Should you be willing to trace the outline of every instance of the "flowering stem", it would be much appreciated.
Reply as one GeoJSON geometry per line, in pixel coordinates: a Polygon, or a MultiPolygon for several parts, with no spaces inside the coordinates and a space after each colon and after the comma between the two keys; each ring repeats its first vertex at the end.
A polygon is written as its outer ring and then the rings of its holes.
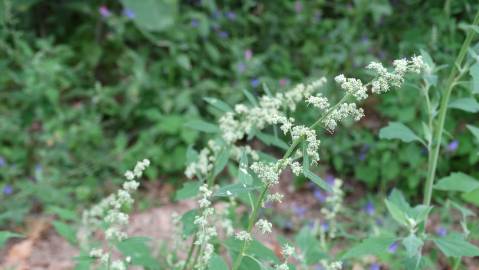
{"type": "MultiPolygon", "coordinates": [[[[249,218],[247,230],[247,233],[250,234],[253,228],[253,226],[256,220],[258,215],[258,211],[265,197],[269,187],[268,185],[265,185],[261,192],[259,197],[253,210],[249,218]]],[[[312,125],[310,127],[312,129],[316,127],[339,106],[347,100],[351,95],[348,93],[336,104],[332,107],[324,114],[312,125]]],[[[241,263],[243,257],[244,257],[249,245],[248,246],[249,241],[245,240],[244,239],[240,252],[234,261],[232,270],[237,270],[241,263]]],[[[284,160],[291,156],[293,152],[297,147],[304,139],[303,136],[293,141],[289,148],[287,150],[282,158],[284,160]]]]}
{"type": "MultiPolygon", "coordinates": [[[[456,59],[450,73],[445,85],[445,92],[442,98],[440,108],[438,121],[438,125],[433,136],[433,147],[428,166],[428,172],[424,192],[424,199],[423,203],[428,206],[429,206],[431,202],[432,192],[435,176],[442,136],[450,95],[455,86],[458,77],[459,68],[461,67],[473,37],[474,37],[475,33],[474,29],[471,27],[467,32],[466,38],[456,59]]],[[[475,26],[479,24],[479,10],[475,16],[472,26],[475,26]]],[[[427,218],[425,223],[427,225],[427,218]]]]}

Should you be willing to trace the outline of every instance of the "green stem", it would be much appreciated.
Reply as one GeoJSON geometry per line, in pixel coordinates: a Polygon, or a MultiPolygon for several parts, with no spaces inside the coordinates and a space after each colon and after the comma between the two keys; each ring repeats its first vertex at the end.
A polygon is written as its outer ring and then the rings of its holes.
{"type": "MultiPolygon", "coordinates": [[[[437,128],[433,136],[433,146],[431,157],[428,166],[428,172],[424,190],[424,204],[429,206],[431,202],[432,192],[436,171],[440,147],[441,146],[442,136],[449,100],[451,93],[454,88],[457,78],[458,70],[462,65],[473,37],[474,37],[475,33],[471,27],[467,32],[466,38],[456,59],[450,73],[445,85],[445,92],[442,98],[440,108],[437,128]]],[[[479,10],[476,14],[472,25],[475,26],[479,24],[479,10]]],[[[427,218],[425,223],[427,223],[427,218]]]]}
{"type": "Polygon", "coordinates": [[[197,235],[196,232],[192,240],[190,248],[188,252],[188,255],[184,265],[182,269],[182,270],[186,270],[188,266],[191,259],[193,253],[197,246],[197,245],[193,244],[195,243],[197,238],[197,235]]]}
{"type": "Polygon", "coordinates": [[[452,269],[454,270],[458,270],[461,263],[461,257],[459,257],[455,259],[455,261],[454,265],[452,269]]]}

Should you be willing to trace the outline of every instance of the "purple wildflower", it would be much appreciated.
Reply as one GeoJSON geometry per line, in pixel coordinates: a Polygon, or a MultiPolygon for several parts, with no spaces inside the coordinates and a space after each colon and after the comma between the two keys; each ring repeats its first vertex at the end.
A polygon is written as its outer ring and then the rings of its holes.
{"type": "Polygon", "coordinates": [[[3,193],[6,195],[11,195],[13,192],[13,187],[10,185],[5,185],[3,189],[3,193]]]}
{"type": "Polygon", "coordinates": [[[300,218],[304,218],[305,215],[307,211],[307,208],[302,206],[299,206],[294,204],[292,208],[295,215],[296,215],[300,218]]]}
{"type": "Polygon", "coordinates": [[[130,19],[136,18],[135,17],[135,13],[131,10],[127,8],[124,8],[123,11],[123,15],[130,19]]]}
{"type": "Polygon", "coordinates": [[[441,237],[442,237],[446,236],[448,232],[446,228],[442,226],[440,226],[436,228],[436,234],[441,237]]]}
{"type": "Polygon", "coordinates": [[[251,60],[253,56],[253,53],[251,49],[248,49],[244,51],[244,59],[247,61],[251,60]]]}
{"type": "Polygon", "coordinates": [[[324,203],[326,201],[327,195],[322,192],[321,190],[317,189],[315,189],[313,195],[314,193],[314,196],[319,202],[324,203]]]}
{"type": "Polygon", "coordinates": [[[320,22],[322,17],[322,15],[321,11],[317,10],[316,10],[314,14],[315,23],[316,22],[320,22]]]}
{"type": "Polygon", "coordinates": [[[218,34],[219,37],[224,39],[228,38],[229,35],[228,32],[224,31],[219,31],[218,34]]]}
{"type": "Polygon", "coordinates": [[[448,152],[455,152],[457,149],[459,145],[459,142],[456,140],[454,140],[448,144],[447,149],[448,152]]]}
{"type": "Polygon", "coordinates": [[[394,253],[396,252],[399,245],[399,243],[397,242],[395,242],[391,244],[388,248],[388,252],[390,253],[394,253]]]}
{"type": "Polygon", "coordinates": [[[199,26],[199,21],[196,19],[192,19],[190,23],[191,27],[196,28],[199,26]]]}
{"type": "Polygon", "coordinates": [[[381,268],[379,264],[375,263],[374,263],[372,264],[371,264],[369,269],[372,270],[380,270],[380,268],[381,268]]]}
{"type": "Polygon", "coordinates": [[[368,144],[365,144],[361,147],[359,155],[359,160],[363,161],[364,160],[365,160],[370,147],[369,146],[368,144]]]}
{"type": "Polygon", "coordinates": [[[296,1],[295,4],[295,10],[298,14],[299,13],[303,10],[303,3],[302,5],[301,1],[296,1]]]}
{"type": "Polygon", "coordinates": [[[106,6],[102,5],[103,6],[100,6],[98,10],[101,16],[105,18],[111,16],[111,12],[110,11],[106,6]]]}
{"type": "Polygon", "coordinates": [[[329,174],[327,174],[325,178],[326,182],[330,185],[332,185],[330,186],[334,185],[335,181],[335,177],[333,175],[329,174]]]}
{"type": "Polygon", "coordinates": [[[323,232],[327,232],[329,229],[329,224],[327,223],[322,223],[321,226],[321,228],[323,232]]]}
{"type": "Polygon", "coordinates": [[[0,155],[0,168],[6,166],[6,160],[2,157],[0,155]]]}
{"type": "Polygon", "coordinates": [[[250,82],[252,87],[255,88],[259,86],[260,82],[260,80],[256,78],[252,78],[250,82]]]}
{"type": "Polygon", "coordinates": [[[236,13],[235,13],[231,11],[230,11],[226,13],[226,16],[229,20],[234,21],[236,18],[236,13]]]}
{"type": "Polygon", "coordinates": [[[246,65],[242,62],[238,64],[237,67],[239,73],[243,73],[246,69],[246,65]]]}
{"type": "Polygon", "coordinates": [[[374,205],[371,201],[367,201],[369,202],[363,207],[364,212],[369,215],[371,216],[374,215],[375,211],[375,209],[374,205]]]}
{"type": "Polygon", "coordinates": [[[212,15],[212,18],[215,19],[215,20],[220,18],[221,16],[221,12],[217,10],[215,10],[212,15]]]}

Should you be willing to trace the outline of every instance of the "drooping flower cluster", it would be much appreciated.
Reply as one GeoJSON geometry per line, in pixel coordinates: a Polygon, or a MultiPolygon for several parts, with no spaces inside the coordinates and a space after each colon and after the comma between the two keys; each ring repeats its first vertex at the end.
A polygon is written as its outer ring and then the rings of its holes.
{"type": "Polygon", "coordinates": [[[320,263],[324,270],[341,270],[343,265],[341,261],[335,261],[329,262],[326,260],[321,260],[320,263]]]}
{"type": "Polygon", "coordinates": [[[262,130],[268,125],[280,124],[282,131],[286,134],[292,126],[293,119],[287,117],[281,110],[282,106],[285,106],[291,110],[295,110],[298,103],[309,97],[319,88],[325,84],[327,79],[323,78],[306,85],[300,84],[291,90],[285,93],[277,93],[274,97],[266,96],[261,97],[257,106],[249,107],[243,104],[236,105],[233,112],[228,112],[219,119],[219,124],[222,134],[223,139],[229,144],[233,144],[237,141],[242,139],[246,134],[250,134],[254,130],[262,130]]]}
{"type": "MultiPolygon", "coordinates": [[[[142,176],[144,171],[151,163],[147,158],[142,161],[138,161],[133,171],[128,171],[124,174],[127,181],[123,183],[122,188],[117,191],[117,193],[111,195],[104,199],[98,204],[94,206],[89,210],[84,212],[82,218],[83,226],[82,230],[84,237],[88,237],[94,228],[98,228],[106,222],[105,239],[110,242],[116,242],[124,240],[128,235],[123,231],[123,227],[127,225],[129,218],[128,214],[124,212],[124,208],[130,208],[134,201],[131,195],[139,186],[139,182],[135,181],[142,176]]],[[[125,261],[119,260],[111,261],[111,256],[109,251],[99,248],[91,249],[90,256],[93,258],[98,259],[101,264],[110,266],[110,269],[123,270],[128,262],[128,257],[125,261]]]]}
{"type": "Polygon", "coordinates": [[[275,270],[289,270],[289,267],[287,263],[289,258],[294,254],[295,250],[296,249],[288,244],[285,244],[282,248],[281,253],[284,259],[282,264],[280,264],[275,266],[275,270]]]}
{"type": "Polygon", "coordinates": [[[214,247],[211,243],[210,240],[217,235],[216,227],[209,222],[210,217],[214,215],[215,211],[213,207],[211,207],[211,198],[213,193],[206,184],[199,187],[200,197],[198,203],[202,210],[201,215],[195,216],[194,222],[198,227],[197,238],[194,244],[202,248],[198,249],[203,252],[199,255],[197,264],[195,265],[195,269],[206,269],[208,263],[214,251],[214,247]]]}
{"type": "Polygon", "coordinates": [[[357,105],[354,103],[342,103],[329,114],[323,121],[323,123],[328,130],[333,131],[334,131],[337,126],[337,123],[340,122],[349,117],[352,117],[355,121],[359,121],[364,115],[364,110],[361,108],[357,108],[357,105]]]}
{"type": "Polygon", "coordinates": [[[344,193],[341,188],[343,183],[341,179],[335,179],[332,185],[332,192],[326,199],[326,206],[321,209],[321,213],[324,215],[324,219],[328,222],[329,226],[328,227],[328,232],[330,239],[335,238],[337,229],[336,226],[337,221],[336,220],[337,215],[341,211],[342,207],[344,193]]]}
{"type": "Polygon", "coordinates": [[[272,231],[272,224],[268,221],[264,219],[260,219],[256,222],[256,226],[262,234],[271,233],[272,231]]]}
{"type": "Polygon", "coordinates": [[[307,145],[307,153],[309,157],[310,157],[313,164],[319,161],[319,155],[318,151],[320,143],[320,141],[317,137],[316,135],[316,131],[314,129],[301,125],[292,128],[291,132],[291,136],[293,141],[303,137],[305,138],[307,145]]]}
{"type": "Polygon", "coordinates": [[[352,78],[347,78],[342,74],[341,74],[335,77],[336,84],[337,83],[338,83],[342,89],[346,90],[345,91],[353,96],[359,101],[366,99],[368,96],[367,92],[367,88],[362,82],[360,79],[352,78]]]}
{"type": "Polygon", "coordinates": [[[381,63],[373,62],[368,65],[367,68],[374,71],[377,75],[377,77],[371,81],[371,91],[378,94],[386,92],[390,90],[391,86],[397,87],[401,87],[404,81],[404,77],[407,72],[419,73],[423,70],[427,68],[427,66],[424,62],[421,56],[413,56],[410,60],[406,59],[398,59],[393,62],[394,70],[390,73],[381,63]]]}

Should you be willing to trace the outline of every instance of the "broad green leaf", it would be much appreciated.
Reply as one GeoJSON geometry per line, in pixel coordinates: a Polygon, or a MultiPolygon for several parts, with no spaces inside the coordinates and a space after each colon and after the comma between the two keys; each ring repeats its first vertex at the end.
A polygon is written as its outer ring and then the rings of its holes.
{"type": "Polygon", "coordinates": [[[258,260],[249,256],[244,256],[239,267],[239,270],[262,270],[262,267],[258,260]]]}
{"type": "Polygon", "coordinates": [[[252,184],[253,180],[251,175],[248,171],[248,159],[247,154],[244,150],[241,155],[240,162],[238,170],[238,179],[240,183],[248,185],[252,184]]]}
{"type": "Polygon", "coordinates": [[[58,221],[53,221],[53,223],[52,223],[55,229],[58,233],[59,234],[69,242],[72,244],[76,244],[77,241],[76,236],[76,230],[68,224],[58,221]]]}
{"type": "Polygon", "coordinates": [[[49,206],[47,212],[49,213],[57,215],[59,218],[65,221],[74,221],[78,220],[78,214],[74,211],[68,209],[62,208],[55,206],[49,206]]]}
{"type": "Polygon", "coordinates": [[[253,106],[258,106],[258,103],[254,95],[249,92],[248,90],[244,89],[243,88],[243,92],[246,97],[253,106]]]}
{"type": "Polygon", "coordinates": [[[472,92],[475,93],[479,93],[479,62],[476,63],[470,67],[469,72],[472,78],[472,92]]]}
{"type": "Polygon", "coordinates": [[[433,239],[434,242],[443,253],[448,257],[470,257],[479,256],[479,248],[465,240],[461,234],[452,233],[447,236],[433,239]]]}
{"type": "Polygon", "coordinates": [[[202,120],[196,119],[198,120],[192,120],[186,123],[185,126],[192,129],[208,133],[218,133],[220,130],[218,126],[214,124],[202,120]]]}
{"type": "Polygon", "coordinates": [[[218,99],[210,97],[205,97],[204,100],[210,104],[212,106],[224,112],[228,112],[232,111],[232,108],[226,103],[218,99]]]}
{"type": "Polygon", "coordinates": [[[398,139],[404,142],[410,142],[417,141],[422,142],[422,141],[413,131],[403,124],[398,122],[390,122],[387,126],[381,129],[379,133],[379,138],[384,139],[398,139]]]}
{"type": "Polygon", "coordinates": [[[416,257],[421,255],[421,250],[423,245],[423,241],[413,234],[410,234],[408,237],[404,238],[402,242],[406,249],[406,253],[408,257],[416,257]]]}
{"type": "Polygon", "coordinates": [[[479,188],[479,181],[472,177],[468,175],[461,172],[456,173],[452,173],[448,176],[440,179],[434,187],[439,190],[469,192],[478,188],[479,188]]]}
{"type": "Polygon", "coordinates": [[[315,236],[309,226],[304,226],[299,232],[296,236],[295,239],[296,244],[301,250],[304,255],[304,258],[307,265],[312,265],[318,263],[322,259],[327,257],[327,254],[321,251],[321,245],[319,241],[315,236]]]}
{"type": "Polygon", "coordinates": [[[422,205],[418,205],[408,211],[407,212],[408,216],[413,219],[418,223],[423,222],[431,210],[433,208],[430,206],[422,205]]]}
{"type": "Polygon", "coordinates": [[[4,248],[3,247],[8,240],[8,239],[12,238],[16,238],[25,237],[19,234],[7,231],[0,231],[0,248],[4,248]]]}
{"type": "Polygon", "coordinates": [[[195,223],[194,225],[195,216],[197,216],[198,212],[198,210],[196,209],[192,209],[194,210],[191,210],[182,215],[182,216],[180,219],[183,229],[183,235],[186,236],[192,235],[196,230],[198,226],[195,223]]]}
{"type": "Polygon", "coordinates": [[[385,199],[385,203],[388,210],[391,215],[396,221],[402,225],[407,225],[407,213],[394,203],[390,201],[387,199],[385,199]]]}
{"type": "Polygon", "coordinates": [[[211,270],[221,270],[228,269],[228,266],[222,257],[216,254],[213,254],[208,264],[208,269],[211,270]]]}
{"type": "Polygon", "coordinates": [[[201,184],[199,181],[194,181],[196,182],[188,182],[184,183],[182,188],[176,192],[175,200],[177,200],[177,201],[186,199],[191,198],[197,195],[201,184]]]}
{"type": "Polygon", "coordinates": [[[133,20],[137,26],[148,31],[162,31],[167,29],[174,24],[177,13],[178,7],[177,0],[140,0],[142,1],[134,0],[122,0],[124,7],[129,10],[133,13],[133,20]]]}
{"type": "Polygon", "coordinates": [[[230,149],[226,147],[223,147],[217,157],[214,164],[213,176],[216,176],[223,171],[223,170],[227,164],[230,156],[230,149]]]}
{"type": "Polygon", "coordinates": [[[309,166],[310,163],[308,154],[307,153],[307,146],[306,142],[303,142],[302,146],[303,162],[303,166],[302,168],[304,176],[316,184],[323,189],[329,192],[333,192],[331,186],[320,177],[314,173],[310,171],[309,166]]]}
{"type": "Polygon", "coordinates": [[[479,189],[476,189],[466,193],[463,193],[461,197],[467,202],[473,204],[477,206],[479,206],[479,189]]]}
{"type": "Polygon", "coordinates": [[[475,126],[469,125],[467,125],[467,127],[469,130],[474,136],[475,137],[477,142],[479,142],[479,128],[475,126]]]}
{"type": "Polygon", "coordinates": [[[272,145],[276,146],[284,150],[286,150],[289,148],[288,144],[279,138],[265,133],[260,132],[256,132],[256,137],[269,146],[272,145]]]}
{"type": "Polygon", "coordinates": [[[344,259],[351,258],[355,258],[362,257],[366,255],[378,255],[386,253],[390,245],[394,243],[397,240],[393,237],[389,236],[379,236],[375,237],[372,237],[364,240],[360,243],[354,246],[341,257],[344,259]]]}
{"type": "Polygon", "coordinates": [[[131,264],[134,265],[143,266],[149,269],[160,269],[160,266],[157,261],[152,255],[148,243],[150,239],[143,237],[134,237],[123,240],[115,245],[121,253],[126,257],[128,256],[131,257],[131,264]]]}
{"type": "Polygon", "coordinates": [[[246,193],[260,188],[259,186],[255,186],[243,184],[242,183],[238,183],[236,184],[232,184],[224,186],[218,189],[218,191],[214,193],[214,196],[222,197],[237,196],[242,193],[246,193]]]}
{"type": "Polygon", "coordinates": [[[479,104],[475,99],[471,97],[472,98],[460,98],[450,102],[448,107],[451,108],[458,109],[469,112],[474,113],[479,112],[479,104]]]}

